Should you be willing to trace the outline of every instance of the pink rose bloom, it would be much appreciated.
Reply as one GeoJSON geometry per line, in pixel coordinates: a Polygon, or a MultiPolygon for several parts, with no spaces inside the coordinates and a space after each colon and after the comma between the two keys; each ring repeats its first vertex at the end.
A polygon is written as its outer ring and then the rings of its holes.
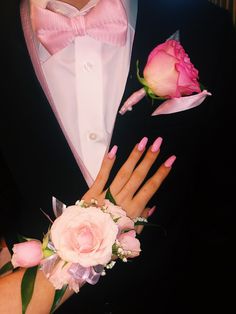
{"type": "Polygon", "coordinates": [[[120,231],[130,229],[134,229],[134,223],[132,219],[127,216],[125,211],[120,207],[116,205],[115,205],[108,200],[105,200],[105,205],[107,208],[107,212],[111,214],[113,218],[113,219],[117,220],[117,224],[119,228],[120,231]]]}
{"type": "Polygon", "coordinates": [[[186,95],[190,95],[195,92],[198,93],[201,91],[198,81],[198,70],[194,67],[185,51],[179,42],[175,40],[168,40],[162,44],[158,45],[150,54],[146,65],[143,72],[144,78],[148,86],[152,91],[155,95],[160,96],[166,98],[176,98],[186,95]]]}
{"type": "Polygon", "coordinates": [[[136,232],[133,230],[126,232],[121,234],[118,238],[118,240],[122,248],[125,252],[125,253],[129,252],[127,255],[125,254],[127,257],[132,258],[139,256],[141,250],[140,247],[140,242],[136,237],[136,232]]]}
{"type": "Polygon", "coordinates": [[[105,265],[110,261],[112,254],[112,246],[116,239],[118,231],[118,227],[112,219],[110,214],[104,213],[101,209],[94,207],[83,208],[76,205],[66,208],[62,215],[55,220],[51,228],[51,239],[59,256],[64,260],[68,262],[77,263],[84,267],[93,266],[100,264],[105,265]]]}
{"type": "Polygon", "coordinates": [[[32,267],[38,265],[43,257],[42,248],[42,244],[40,241],[34,240],[30,240],[25,242],[14,244],[13,249],[13,253],[14,253],[11,260],[13,266],[16,267],[22,267],[27,268],[32,267]]]}

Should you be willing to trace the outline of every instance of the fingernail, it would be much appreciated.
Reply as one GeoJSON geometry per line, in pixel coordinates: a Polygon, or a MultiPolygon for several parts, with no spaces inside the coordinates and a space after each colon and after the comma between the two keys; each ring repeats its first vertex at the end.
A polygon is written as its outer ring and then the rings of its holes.
{"type": "Polygon", "coordinates": [[[156,208],[156,206],[153,206],[148,212],[148,217],[149,217],[155,212],[156,208]]]}
{"type": "Polygon", "coordinates": [[[169,168],[172,167],[172,166],[174,163],[176,159],[176,156],[174,155],[170,157],[165,161],[165,164],[164,162],[165,167],[169,168]]]}
{"type": "Polygon", "coordinates": [[[155,153],[159,150],[163,140],[161,137],[158,137],[154,142],[151,149],[151,152],[155,153]]]}
{"type": "Polygon", "coordinates": [[[146,147],[148,140],[148,139],[149,138],[145,137],[139,142],[138,147],[138,151],[143,152],[146,147]]]}
{"type": "Polygon", "coordinates": [[[107,157],[112,160],[116,155],[118,148],[118,146],[116,145],[114,145],[108,154],[107,157]]]}

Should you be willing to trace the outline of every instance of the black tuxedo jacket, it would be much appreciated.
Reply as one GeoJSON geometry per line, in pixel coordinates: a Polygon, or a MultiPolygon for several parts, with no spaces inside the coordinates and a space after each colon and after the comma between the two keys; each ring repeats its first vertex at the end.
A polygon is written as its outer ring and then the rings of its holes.
{"type": "MultiPolygon", "coordinates": [[[[231,274],[231,245],[233,197],[233,187],[230,180],[233,176],[233,137],[234,125],[232,121],[234,101],[232,76],[235,68],[235,32],[228,14],[223,10],[205,1],[140,0],[130,70],[122,103],[135,91],[141,87],[136,76],[136,61],[139,60],[141,72],[151,50],[179,29],[181,43],[200,74],[200,81],[213,95],[209,97],[197,108],[169,115],[150,116],[159,103],[152,104],[148,98],[143,99],[134,109],[123,116],[117,115],[111,146],[118,144],[119,151],[110,181],[124,161],[133,147],[144,136],[148,136],[150,145],[158,135],[164,138],[160,156],[150,172],[149,177],[170,154],[177,154],[177,160],[170,175],[150,202],[150,205],[157,205],[157,211],[149,220],[158,224],[159,228],[146,227],[140,238],[143,250],[140,256],[128,264],[120,263],[102,279],[95,287],[87,285],[60,308],[57,313],[142,313],[154,307],[156,313],[170,313],[174,310],[189,313],[212,313],[212,309],[221,307],[225,310],[230,301],[229,278],[231,274]]],[[[42,213],[40,207],[52,217],[51,198],[55,196],[68,205],[72,204],[88,190],[86,184],[34,72],[23,35],[19,11],[19,1],[10,0],[2,4],[1,31],[2,46],[1,69],[2,73],[0,119],[0,228],[10,248],[17,240],[16,233],[41,239],[48,227],[48,221],[42,213]]]]}

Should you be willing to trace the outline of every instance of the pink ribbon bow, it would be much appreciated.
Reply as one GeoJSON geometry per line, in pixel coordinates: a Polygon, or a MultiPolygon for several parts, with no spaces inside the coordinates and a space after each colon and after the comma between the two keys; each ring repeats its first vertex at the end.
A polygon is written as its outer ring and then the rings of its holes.
{"type": "MultiPolygon", "coordinates": [[[[152,117],[157,115],[174,113],[190,109],[198,106],[204,101],[207,96],[211,96],[212,94],[206,90],[203,90],[203,91],[199,93],[194,95],[181,97],[177,98],[172,98],[165,101],[152,113],[152,117]]],[[[141,89],[133,93],[125,102],[121,108],[119,112],[123,116],[127,111],[131,111],[133,106],[137,104],[146,94],[145,88],[141,88],[141,89]]]]}
{"type": "Polygon", "coordinates": [[[54,54],[65,47],[73,41],[76,36],[83,36],[88,35],[95,39],[114,46],[122,46],[126,43],[127,29],[127,18],[125,10],[120,0],[100,0],[94,8],[85,15],[81,15],[71,18],[54,12],[48,9],[44,9],[33,5],[31,9],[31,17],[34,30],[39,40],[42,44],[49,52],[50,54],[54,54]]]}

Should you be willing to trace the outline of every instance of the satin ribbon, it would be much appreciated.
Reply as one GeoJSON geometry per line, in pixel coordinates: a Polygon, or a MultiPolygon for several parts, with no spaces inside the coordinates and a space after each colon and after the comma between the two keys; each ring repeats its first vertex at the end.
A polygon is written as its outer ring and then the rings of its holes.
{"type": "MultiPolygon", "coordinates": [[[[79,283],[87,281],[86,282],[93,285],[94,285],[98,282],[101,275],[104,269],[103,265],[98,265],[94,267],[84,267],[82,266],[78,263],[73,263],[69,268],[67,271],[73,279],[79,283]]],[[[55,254],[45,259],[41,262],[41,269],[44,273],[47,278],[51,276],[56,265],[60,259],[58,255],[56,254],[55,254]]]]}
{"type": "Polygon", "coordinates": [[[84,267],[77,263],[76,264],[72,264],[70,268],[68,270],[69,274],[76,280],[82,280],[87,282],[90,284],[95,285],[98,281],[100,277],[103,270],[103,266],[102,269],[101,268],[100,272],[97,272],[95,267],[84,267]]]}
{"type": "MultiPolygon", "coordinates": [[[[169,99],[163,102],[152,114],[152,116],[154,116],[162,114],[167,114],[174,113],[190,109],[198,106],[204,101],[207,96],[211,96],[212,94],[206,90],[203,90],[203,91],[197,94],[189,96],[187,96],[176,98],[169,99]]],[[[145,89],[143,88],[133,93],[125,102],[119,112],[119,113],[123,115],[124,114],[128,111],[131,111],[133,106],[137,104],[146,94],[145,89]]]]}

